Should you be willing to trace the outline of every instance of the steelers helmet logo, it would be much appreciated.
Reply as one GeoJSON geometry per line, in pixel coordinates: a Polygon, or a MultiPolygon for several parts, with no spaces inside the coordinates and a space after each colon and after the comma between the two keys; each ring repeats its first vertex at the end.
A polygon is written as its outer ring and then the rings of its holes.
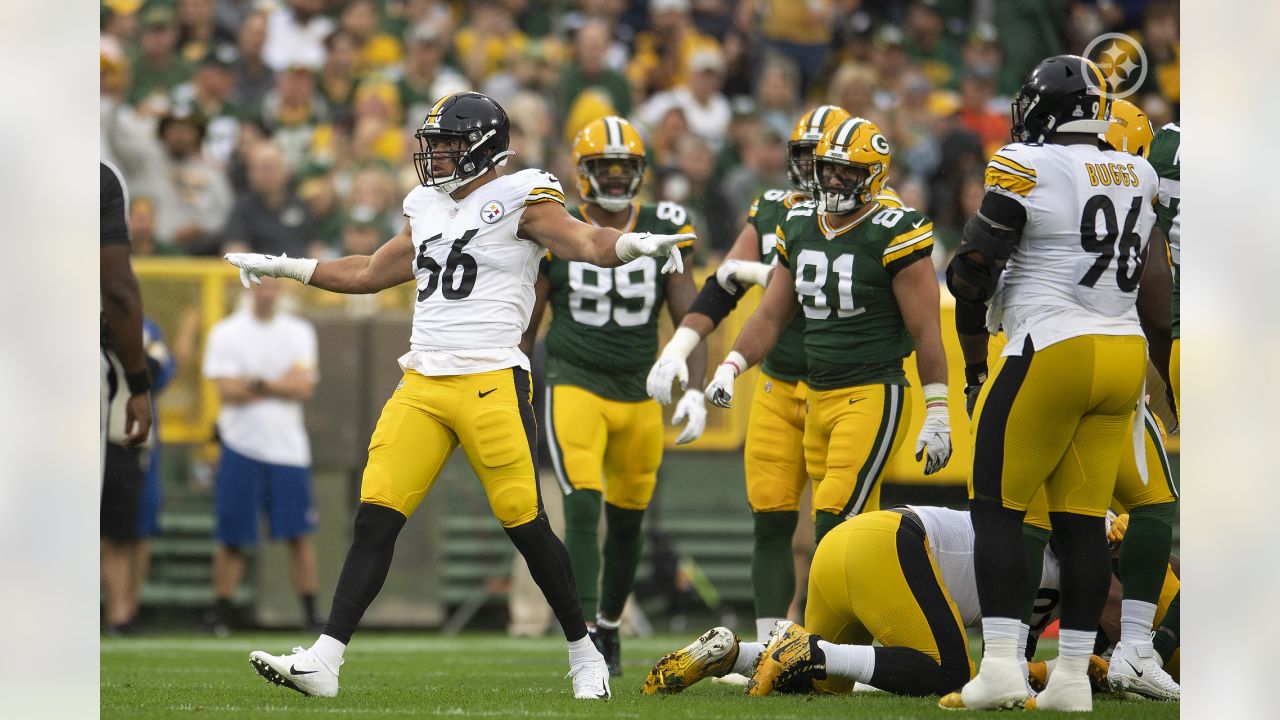
{"type": "Polygon", "coordinates": [[[482,221],[488,224],[493,224],[501,220],[505,213],[505,209],[502,203],[498,201],[490,201],[481,207],[480,213],[482,221]]]}
{"type": "Polygon", "coordinates": [[[886,138],[881,134],[877,133],[871,138],[870,143],[873,149],[880,154],[889,154],[890,149],[886,138]]]}
{"type": "Polygon", "coordinates": [[[1097,65],[1108,85],[1107,92],[1112,99],[1126,98],[1136,92],[1145,81],[1148,73],[1148,60],[1144,50],[1136,39],[1124,33],[1106,33],[1094,39],[1085,49],[1083,56],[1097,65]]]}

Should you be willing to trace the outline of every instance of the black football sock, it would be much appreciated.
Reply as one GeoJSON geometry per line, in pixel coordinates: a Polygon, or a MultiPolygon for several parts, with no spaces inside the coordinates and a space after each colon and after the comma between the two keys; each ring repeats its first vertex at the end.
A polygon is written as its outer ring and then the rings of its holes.
{"type": "Polygon", "coordinates": [[[566,640],[573,642],[587,636],[587,629],[568,553],[564,545],[554,533],[545,514],[540,512],[534,520],[515,527],[504,528],[512,542],[527,562],[531,576],[542,592],[563,630],[566,640]]]}
{"type": "Polygon", "coordinates": [[[385,581],[392,561],[397,536],[407,520],[406,516],[391,508],[369,503],[361,503],[355,517],[353,539],[344,563],[334,595],[328,619],[322,632],[345,644],[349,642],[366,609],[379,592],[385,581]]]}
{"type": "Polygon", "coordinates": [[[1008,509],[990,501],[974,499],[969,502],[974,530],[974,567],[980,606],[984,618],[1020,618],[1027,572],[1025,549],[1022,541],[1024,512],[1008,509]]]}
{"type": "Polygon", "coordinates": [[[601,492],[593,490],[574,490],[564,498],[565,528],[564,547],[570,559],[578,596],[583,612],[594,618],[598,603],[600,582],[601,550],[598,541],[598,529],[601,513],[601,492]]]}
{"type": "MultiPolygon", "coordinates": [[[[600,615],[611,620],[618,619],[633,588],[644,540],[641,530],[645,510],[629,510],[605,502],[606,534],[603,552],[604,559],[599,606],[600,615]]],[[[584,612],[588,612],[584,603],[584,612]]]]}
{"type": "Polygon", "coordinates": [[[1065,512],[1051,512],[1050,516],[1061,567],[1061,629],[1093,633],[1097,630],[1100,617],[1107,598],[1111,580],[1111,564],[1108,557],[1104,518],[1065,512]]]}
{"type": "Polygon", "coordinates": [[[1119,574],[1124,590],[1124,599],[1141,601],[1154,605],[1158,604],[1165,577],[1172,545],[1172,523],[1177,513],[1177,502],[1133,507],[1129,512],[1129,524],[1119,553],[1119,574]]]}
{"type": "Polygon", "coordinates": [[[796,579],[792,551],[792,540],[798,521],[798,511],[753,512],[754,545],[752,555],[752,576],[755,618],[785,618],[795,592],[796,579]]]}
{"type": "Polygon", "coordinates": [[[874,652],[874,667],[870,685],[880,690],[898,695],[917,696],[940,695],[959,690],[969,679],[968,658],[960,658],[963,662],[963,669],[959,664],[951,663],[954,667],[945,668],[921,651],[906,647],[875,647],[874,652]]]}

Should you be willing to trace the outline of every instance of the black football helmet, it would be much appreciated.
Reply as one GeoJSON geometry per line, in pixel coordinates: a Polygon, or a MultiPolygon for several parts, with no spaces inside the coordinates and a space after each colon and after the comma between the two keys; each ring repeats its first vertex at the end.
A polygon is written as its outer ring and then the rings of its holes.
{"type": "Polygon", "coordinates": [[[1014,142],[1043,143],[1058,132],[1093,134],[1105,133],[1109,129],[1110,103],[1106,80],[1096,65],[1086,58],[1072,55],[1058,55],[1043,60],[1027,76],[1012,103],[1012,138],[1014,142]]]}
{"type": "Polygon", "coordinates": [[[428,112],[423,124],[415,134],[421,150],[414,153],[414,163],[423,186],[436,188],[442,192],[451,193],[491,169],[500,166],[512,152],[508,149],[510,124],[505,110],[491,98],[478,92],[457,92],[446,96],[437,101],[428,112]],[[447,158],[454,162],[452,174],[435,178],[432,169],[433,161],[447,158]],[[462,141],[462,147],[448,150],[436,147],[435,143],[445,138],[455,138],[462,141]]]}

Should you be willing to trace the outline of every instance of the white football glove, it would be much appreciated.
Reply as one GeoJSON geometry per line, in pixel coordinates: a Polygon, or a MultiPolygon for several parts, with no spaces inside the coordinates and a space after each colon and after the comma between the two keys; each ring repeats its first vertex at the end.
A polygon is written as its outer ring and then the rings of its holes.
{"type": "Polygon", "coordinates": [[[669,405],[672,399],[672,383],[678,379],[682,391],[688,388],[688,377],[687,358],[702,340],[698,333],[690,328],[678,327],[672,337],[665,346],[646,379],[646,390],[648,395],[657,400],[663,405],[669,405]]]}
{"type": "Polygon", "coordinates": [[[735,295],[753,285],[766,286],[772,266],[765,263],[735,259],[731,259],[723,262],[716,271],[716,280],[725,291],[735,295]]]}
{"type": "Polygon", "coordinates": [[[711,382],[707,387],[705,393],[711,403],[722,408],[729,408],[732,401],[735,381],[738,375],[747,368],[747,364],[744,357],[736,351],[732,351],[717,368],[711,382]]]}
{"type": "Polygon", "coordinates": [[[688,384],[688,370],[686,361],[682,358],[665,356],[659,358],[652,367],[646,380],[646,390],[649,395],[663,405],[669,405],[672,399],[672,383],[678,380],[682,389],[686,389],[688,384]]]}
{"type": "Polygon", "coordinates": [[[661,269],[661,273],[684,272],[683,259],[677,244],[697,238],[694,233],[668,235],[640,232],[638,233],[625,233],[616,240],[615,250],[619,258],[625,263],[642,256],[667,258],[661,269]]]}
{"type": "Polygon", "coordinates": [[[698,439],[705,430],[707,415],[704,392],[696,389],[688,389],[677,404],[672,417],[672,424],[677,425],[685,422],[685,427],[675,442],[679,445],[688,443],[698,439]]]}
{"type": "Polygon", "coordinates": [[[926,416],[915,447],[915,457],[917,461],[925,459],[924,475],[931,475],[943,469],[947,464],[952,453],[950,433],[949,414],[947,403],[947,389],[945,385],[936,383],[925,385],[924,390],[926,401],[926,416]]]}
{"type": "Polygon", "coordinates": [[[285,255],[277,256],[254,253],[228,253],[223,257],[229,262],[240,269],[240,278],[243,286],[248,289],[254,284],[261,284],[261,277],[282,277],[296,280],[307,285],[319,261],[312,259],[289,258],[285,255]]]}

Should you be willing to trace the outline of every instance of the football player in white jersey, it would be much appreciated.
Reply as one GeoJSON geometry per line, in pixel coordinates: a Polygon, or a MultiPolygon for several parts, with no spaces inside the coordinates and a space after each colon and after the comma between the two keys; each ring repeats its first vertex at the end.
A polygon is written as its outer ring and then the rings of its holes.
{"type": "Polygon", "coordinates": [[[948,286],[959,301],[990,302],[987,327],[1004,329],[1009,341],[989,381],[982,385],[975,411],[975,456],[968,489],[975,534],[975,569],[983,617],[984,659],[977,677],[939,703],[946,708],[992,709],[1016,707],[1028,703],[1026,684],[1019,668],[1020,605],[1027,569],[1021,538],[1026,509],[1042,486],[1061,553],[1064,581],[1058,667],[1045,690],[1034,700],[1038,709],[1091,710],[1092,697],[1086,672],[1110,579],[1103,524],[1123,452],[1131,440],[1126,431],[1143,394],[1147,349],[1135,303],[1149,233],[1156,219],[1151,205],[1158,185],[1155,171],[1145,159],[1111,149],[1098,137],[1109,129],[1110,101],[1101,71],[1087,59],[1063,55],[1044,60],[1028,76],[1012,105],[1014,142],[998,151],[987,168],[986,191],[980,211],[965,225],[964,240],[947,270],[948,286]]]}
{"type": "Polygon", "coordinates": [[[606,663],[589,639],[565,547],[553,532],[543,510],[536,477],[536,437],[528,359],[517,347],[530,319],[539,262],[548,249],[559,257],[613,268],[643,255],[666,259],[661,271],[684,271],[678,244],[694,239],[692,234],[627,233],[582,222],[567,214],[559,180],[535,168],[504,176],[496,172],[509,154],[509,119],[499,104],[483,94],[462,91],[437,100],[416,134],[421,150],[413,155],[421,183],[404,199],[405,228],[373,254],[326,261],[248,254],[227,255],[246,285],[262,276],[286,277],[337,293],[374,293],[414,279],[418,287],[409,352],[399,359],[405,376],[384,408],[370,442],[353,537],[322,635],[312,646],[281,657],[253,651],[250,662],[265,679],[309,695],[334,696],[338,691],[338,672],[347,642],[386,578],[398,532],[427,493],[452,451],[461,444],[484,487],[494,513],[521,554],[560,623],[567,639],[574,696],[583,699],[609,699],[606,663]]]}

